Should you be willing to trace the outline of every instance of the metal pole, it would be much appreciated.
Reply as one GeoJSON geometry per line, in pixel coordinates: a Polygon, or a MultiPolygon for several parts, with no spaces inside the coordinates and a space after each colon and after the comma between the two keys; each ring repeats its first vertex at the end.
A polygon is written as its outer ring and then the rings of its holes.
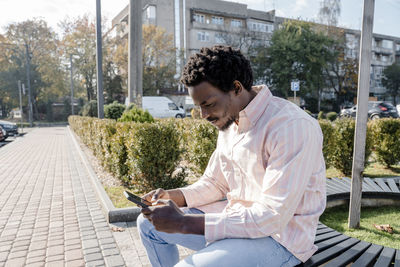
{"type": "Polygon", "coordinates": [[[71,89],[71,115],[74,115],[74,93],[73,76],[73,69],[72,58],[72,54],[70,54],[70,67],[71,89]]]}
{"type": "Polygon", "coordinates": [[[350,196],[349,219],[348,224],[349,228],[359,228],[360,224],[361,197],[362,195],[362,177],[364,168],[365,152],[366,136],[368,112],[368,101],[370,82],[370,69],[371,55],[372,35],[374,12],[374,0],[364,0],[363,17],[361,36],[358,83],[357,106],[356,124],[354,146],[351,192],[350,196]]]}
{"type": "Polygon", "coordinates": [[[18,86],[19,96],[20,110],[21,118],[20,122],[21,120],[21,126],[20,124],[21,130],[22,133],[23,131],[23,117],[22,102],[22,94],[21,89],[22,91],[21,82],[22,81],[18,80],[18,86]]]}
{"type": "Polygon", "coordinates": [[[28,44],[25,44],[26,50],[26,65],[27,71],[26,69],[27,75],[28,94],[28,102],[29,112],[28,118],[29,116],[29,121],[30,127],[33,127],[33,115],[32,98],[32,94],[30,79],[30,61],[29,48],[28,44]]]}
{"type": "Polygon", "coordinates": [[[134,103],[141,107],[142,105],[142,97],[143,93],[142,86],[142,72],[143,74],[142,65],[142,0],[130,0],[129,11],[129,34],[128,63],[128,95],[129,103],[134,103]]]}
{"type": "Polygon", "coordinates": [[[96,0],[96,31],[97,35],[96,42],[97,51],[96,55],[97,61],[96,60],[97,66],[97,94],[98,118],[102,119],[103,117],[104,119],[104,105],[103,86],[103,82],[102,61],[102,42],[101,21],[101,5],[100,0],[96,0]]]}

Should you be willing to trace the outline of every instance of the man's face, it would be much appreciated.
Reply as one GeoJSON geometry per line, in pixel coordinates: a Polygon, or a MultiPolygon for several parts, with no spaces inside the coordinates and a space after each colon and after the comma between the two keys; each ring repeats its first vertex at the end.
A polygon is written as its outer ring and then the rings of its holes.
{"type": "Polygon", "coordinates": [[[220,130],[225,130],[238,118],[240,109],[239,111],[238,104],[234,90],[226,93],[205,81],[197,85],[189,88],[189,92],[194,102],[194,104],[200,107],[201,113],[202,118],[205,118],[220,130]]]}

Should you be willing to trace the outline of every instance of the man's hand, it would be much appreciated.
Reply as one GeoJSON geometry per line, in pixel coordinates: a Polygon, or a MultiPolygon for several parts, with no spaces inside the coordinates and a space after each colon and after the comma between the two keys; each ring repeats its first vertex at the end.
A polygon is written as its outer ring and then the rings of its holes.
{"type": "Polygon", "coordinates": [[[186,202],[183,194],[179,189],[165,190],[160,188],[155,190],[154,190],[144,195],[142,198],[147,201],[153,203],[153,206],[159,200],[163,199],[168,200],[172,200],[180,207],[186,206],[186,202]]]}
{"type": "Polygon", "coordinates": [[[158,201],[153,204],[153,207],[143,208],[141,212],[142,212],[147,219],[154,225],[156,230],[169,233],[182,233],[182,230],[184,222],[184,214],[177,206],[172,200],[159,199],[158,201]]]}
{"type": "Polygon", "coordinates": [[[204,234],[204,215],[190,215],[184,214],[174,202],[175,201],[169,200],[160,199],[154,203],[152,207],[144,208],[141,211],[146,218],[154,225],[156,230],[168,233],[197,234],[204,234]]]}

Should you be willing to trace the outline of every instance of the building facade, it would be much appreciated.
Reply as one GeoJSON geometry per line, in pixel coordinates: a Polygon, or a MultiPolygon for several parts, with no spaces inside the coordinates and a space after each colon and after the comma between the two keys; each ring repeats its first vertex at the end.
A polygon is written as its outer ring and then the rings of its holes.
{"type": "MultiPolygon", "coordinates": [[[[207,47],[217,44],[225,44],[240,48],[245,53],[250,46],[268,45],[273,32],[286,18],[275,16],[275,10],[266,12],[248,9],[246,4],[215,0],[143,0],[143,23],[165,28],[168,33],[173,35],[176,48],[184,53],[184,58],[177,57],[177,73],[179,73],[187,57],[191,54],[197,52],[203,47],[207,47]]],[[[381,80],[383,69],[397,60],[400,62],[400,37],[387,36],[374,33],[373,38],[371,69],[371,82],[370,93],[379,99],[390,100],[385,94],[386,90],[382,85],[381,80]]],[[[348,29],[344,29],[347,49],[345,56],[358,59],[359,55],[360,41],[360,31],[348,29]]],[[[129,5],[112,20],[112,26],[121,37],[128,36],[128,28],[129,5]]]]}

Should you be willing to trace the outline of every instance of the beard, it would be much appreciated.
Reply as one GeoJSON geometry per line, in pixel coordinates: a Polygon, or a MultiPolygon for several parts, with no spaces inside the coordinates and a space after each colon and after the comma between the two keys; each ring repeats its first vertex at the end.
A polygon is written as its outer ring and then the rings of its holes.
{"type": "Polygon", "coordinates": [[[218,127],[220,131],[224,131],[226,130],[235,122],[236,118],[235,117],[231,117],[220,127],[218,127]]]}

